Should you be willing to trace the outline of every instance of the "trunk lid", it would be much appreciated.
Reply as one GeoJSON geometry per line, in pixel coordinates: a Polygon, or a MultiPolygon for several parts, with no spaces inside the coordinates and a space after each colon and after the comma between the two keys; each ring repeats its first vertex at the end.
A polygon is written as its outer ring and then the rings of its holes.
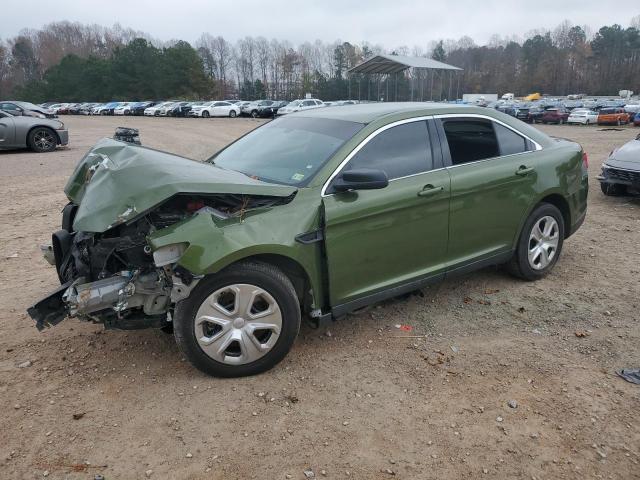
{"type": "Polygon", "coordinates": [[[251,178],[239,172],[228,170],[168,153],[105,138],[96,144],[77,165],[64,190],[69,200],[79,206],[74,222],[74,231],[103,232],[118,224],[131,221],[176,194],[182,193],[259,195],[281,197],[290,196],[298,190],[294,187],[269,183],[251,178]]]}

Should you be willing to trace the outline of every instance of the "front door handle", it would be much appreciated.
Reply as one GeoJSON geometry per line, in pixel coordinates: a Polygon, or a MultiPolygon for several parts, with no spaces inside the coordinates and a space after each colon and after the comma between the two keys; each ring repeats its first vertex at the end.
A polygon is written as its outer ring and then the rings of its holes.
{"type": "Polygon", "coordinates": [[[532,167],[527,167],[523,165],[519,167],[515,174],[519,176],[525,176],[535,171],[536,170],[532,167]]]}
{"type": "Polygon", "coordinates": [[[445,190],[443,186],[439,186],[437,187],[431,184],[429,184],[424,186],[422,190],[419,191],[417,195],[421,197],[429,197],[437,194],[445,190]]]}

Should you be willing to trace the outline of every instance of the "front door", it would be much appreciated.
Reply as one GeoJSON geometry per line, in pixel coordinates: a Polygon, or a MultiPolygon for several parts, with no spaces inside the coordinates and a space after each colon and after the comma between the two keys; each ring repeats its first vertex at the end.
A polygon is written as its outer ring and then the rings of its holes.
{"type": "Polygon", "coordinates": [[[15,123],[14,118],[7,114],[0,112],[0,146],[11,146],[15,145],[15,123]]]}
{"type": "Polygon", "coordinates": [[[443,152],[451,180],[451,194],[448,261],[450,269],[464,268],[471,263],[510,253],[523,218],[536,196],[534,188],[537,177],[535,166],[535,146],[532,142],[513,130],[502,124],[486,118],[470,117],[440,118],[440,131],[443,137],[443,152]]]}
{"type": "Polygon", "coordinates": [[[450,183],[448,170],[440,168],[441,156],[433,154],[426,120],[420,120],[386,127],[358,148],[343,169],[367,168],[385,171],[390,181],[387,188],[337,193],[333,191],[330,183],[323,200],[325,212],[325,239],[329,279],[330,301],[333,307],[398,286],[429,277],[443,275],[447,249],[450,183]]]}

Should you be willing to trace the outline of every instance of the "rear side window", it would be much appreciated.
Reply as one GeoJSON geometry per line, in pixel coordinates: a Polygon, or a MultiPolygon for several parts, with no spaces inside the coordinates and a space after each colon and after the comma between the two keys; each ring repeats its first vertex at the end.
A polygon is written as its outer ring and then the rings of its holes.
{"type": "Polygon", "coordinates": [[[454,119],[442,121],[450,152],[452,165],[457,165],[490,158],[526,152],[532,150],[532,144],[521,135],[510,129],[496,122],[482,119],[454,119]]]}
{"type": "Polygon", "coordinates": [[[345,170],[364,168],[381,170],[385,172],[390,180],[427,171],[433,169],[433,158],[428,137],[427,125],[425,121],[417,121],[390,128],[382,132],[369,141],[348,163],[345,170]]]}
{"type": "Polygon", "coordinates": [[[491,121],[480,119],[449,119],[442,122],[450,152],[452,164],[457,165],[499,156],[500,152],[498,142],[491,121]]]}
{"type": "Polygon", "coordinates": [[[526,139],[512,130],[504,126],[494,122],[493,124],[496,136],[499,144],[500,154],[503,155],[508,155],[526,152],[529,150],[526,139]]]}

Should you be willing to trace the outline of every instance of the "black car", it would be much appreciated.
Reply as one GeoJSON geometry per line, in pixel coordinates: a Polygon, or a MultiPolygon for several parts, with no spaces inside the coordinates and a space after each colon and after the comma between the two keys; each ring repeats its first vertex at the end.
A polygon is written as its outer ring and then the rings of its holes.
{"type": "Polygon", "coordinates": [[[273,117],[277,114],[278,109],[287,104],[289,102],[283,101],[264,100],[259,102],[258,102],[256,106],[251,110],[250,115],[255,118],[256,117],[273,117]]]}
{"type": "Polygon", "coordinates": [[[138,102],[131,107],[130,111],[130,115],[140,116],[144,115],[144,111],[145,109],[153,106],[156,105],[162,102],[154,101],[148,101],[146,102],[138,102]]]}
{"type": "Polygon", "coordinates": [[[191,109],[193,105],[189,102],[178,102],[173,105],[171,109],[167,111],[167,116],[180,117],[186,117],[191,109]]]}
{"type": "Polygon", "coordinates": [[[524,122],[528,122],[530,121],[529,116],[530,108],[528,107],[520,107],[516,109],[515,119],[516,118],[524,122]]]}

